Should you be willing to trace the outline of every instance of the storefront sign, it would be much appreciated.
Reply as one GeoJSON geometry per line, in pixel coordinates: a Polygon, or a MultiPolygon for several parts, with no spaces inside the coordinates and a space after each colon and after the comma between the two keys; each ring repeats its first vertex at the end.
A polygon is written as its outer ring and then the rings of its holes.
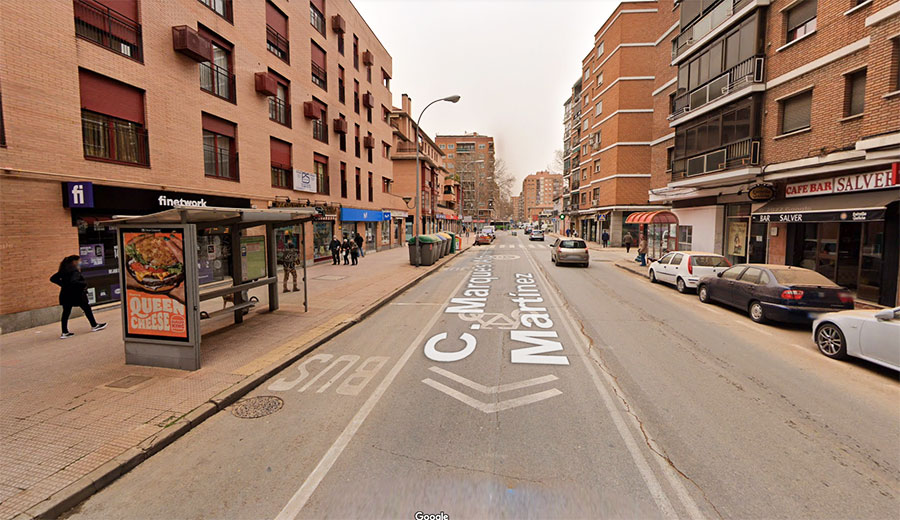
{"type": "Polygon", "coordinates": [[[148,229],[128,228],[120,230],[120,242],[125,250],[122,260],[124,287],[125,338],[161,339],[190,342],[187,306],[188,298],[185,280],[186,257],[185,252],[185,227],[148,229]]]}
{"type": "Polygon", "coordinates": [[[853,221],[860,222],[865,221],[884,220],[885,209],[869,209],[867,210],[821,211],[815,212],[790,212],[778,213],[756,214],[752,215],[752,222],[769,223],[804,223],[853,221]]]}
{"type": "MultiPolygon", "coordinates": [[[[383,220],[386,212],[383,212],[379,210],[367,210],[352,208],[341,208],[341,221],[351,221],[377,222],[383,220]]],[[[388,220],[389,218],[389,212],[388,214],[388,220]]]]}
{"type": "Polygon", "coordinates": [[[382,221],[390,221],[392,216],[391,212],[389,211],[382,211],[382,221]]]}
{"type": "Polygon", "coordinates": [[[756,202],[765,202],[774,198],[775,194],[775,189],[772,184],[760,183],[762,184],[757,184],[749,188],[748,195],[749,200],[756,202]]]}
{"type": "Polygon", "coordinates": [[[317,177],[315,174],[295,169],[293,171],[293,185],[295,191],[317,193],[317,177]]]}
{"type": "Polygon", "coordinates": [[[63,184],[66,194],[65,207],[74,208],[94,208],[93,184],[90,182],[68,182],[63,184]]]}
{"type": "Polygon", "coordinates": [[[816,195],[831,194],[873,190],[889,188],[900,185],[900,179],[890,170],[885,171],[862,173],[791,184],[785,185],[785,198],[816,195]]]}

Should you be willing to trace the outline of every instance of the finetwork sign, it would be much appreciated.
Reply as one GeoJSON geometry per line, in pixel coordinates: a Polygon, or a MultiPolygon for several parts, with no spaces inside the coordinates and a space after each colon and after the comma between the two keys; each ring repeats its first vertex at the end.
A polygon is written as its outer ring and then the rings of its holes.
{"type": "Polygon", "coordinates": [[[169,198],[162,194],[158,199],[158,204],[161,206],[175,207],[176,206],[203,207],[207,207],[207,201],[202,198],[198,200],[194,200],[179,198],[169,198]]]}

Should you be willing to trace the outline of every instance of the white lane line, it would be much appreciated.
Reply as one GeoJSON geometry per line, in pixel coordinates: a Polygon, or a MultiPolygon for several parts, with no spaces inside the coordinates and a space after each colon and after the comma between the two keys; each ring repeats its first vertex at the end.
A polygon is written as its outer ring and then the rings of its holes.
{"type": "Polygon", "coordinates": [[[555,388],[541,392],[494,403],[485,403],[431,379],[427,378],[421,381],[427,385],[441,392],[485,413],[493,413],[545,400],[562,394],[561,391],[555,388]]]}
{"type": "MultiPolygon", "coordinates": [[[[631,430],[628,429],[620,409],[601,380],[601,372],[607,384],[624,400],[625,393],[606,370],[599,371],[589,357],[599,364],[603,363],[592,350],[587,347],[588,339],[584,334],[576,332],[578,328],[571,317],[563,309],[562,301],[530,254],[525,253],[527,258],[547,289],[546,294],[560,310],[560,318],[577,347],[582,352],[581,358],[616,427],[652,497],[665,518],[679,518],[656,477],[651,470],[646,459],[640,450],[631,430]]],[[[646,440],[654,452],[654,457],[664,475],[687,511],[689,517],[696,519],[705,517],[683,485],[680,478],[663,458],[657,454],[663,452],[652,438],[646,433],[646,440]]],[[[642,431],[636,417],[628,414],[635,431],[642,431]]]]}
{"type": "Polygon", "coordinates": [[[755,325],[751,325],[742,320],[735,320],[734,323],[736,323],[752,330],[755,332],[770,336],[772,336],[772,333],[765,330],[761,326],[755,325]]]}
{"type": "Polygon", "coordinates": [[[450,300],[468,280],[468,276],[463,276],[460,282],[453,290],[445,303],[434,313],[386,376],[365,402],[325,454],[314,469],[277,516],[275,520],[294,520],[361,426],[412,355],[422,343],[426,336],[442,315],[450,300]]]}
{"type": "Polygon", "coordinates": [[[485,394],[496,394],[554,381],[559,378],[554,375],[548,375],[517,382],[493,386],[489,387],[473,381],[438,367],[433,366],[428,369],[434,372],[459,383],[467,387],[485,394]]]}

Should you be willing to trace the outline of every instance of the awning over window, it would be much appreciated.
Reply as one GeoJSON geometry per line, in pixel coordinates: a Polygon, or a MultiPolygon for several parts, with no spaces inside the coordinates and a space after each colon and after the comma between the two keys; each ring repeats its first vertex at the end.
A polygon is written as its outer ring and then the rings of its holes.
{"type": "Polygon", "coordinates": [[[900,190],[891,189],[887,190],[796,198],[768,202],[752,214],[752,222],[777,222],[792,223],[813,222],[872,221],[884,219],[885,207],[892,202],[900,200],[900,190]]]}
{"type": "Polygon", "coordinates": [[[678,217],[672,212],[664,210],[659,210],[661,211],[631,213],[626,219],[626,224],[678,224],[678,217]]]}

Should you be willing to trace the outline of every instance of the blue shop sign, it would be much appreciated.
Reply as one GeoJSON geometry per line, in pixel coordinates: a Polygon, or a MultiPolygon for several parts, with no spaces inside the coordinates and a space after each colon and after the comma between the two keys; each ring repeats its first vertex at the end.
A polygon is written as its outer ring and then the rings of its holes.
{"type": "Polygon", "coordinates": [[[341,221],[351,221],[378,222],[384,220],[385,213],[390,220],[390,212],[383,212],[379,210],[368,210],[352,208],[341,208],[341,221]]]}

